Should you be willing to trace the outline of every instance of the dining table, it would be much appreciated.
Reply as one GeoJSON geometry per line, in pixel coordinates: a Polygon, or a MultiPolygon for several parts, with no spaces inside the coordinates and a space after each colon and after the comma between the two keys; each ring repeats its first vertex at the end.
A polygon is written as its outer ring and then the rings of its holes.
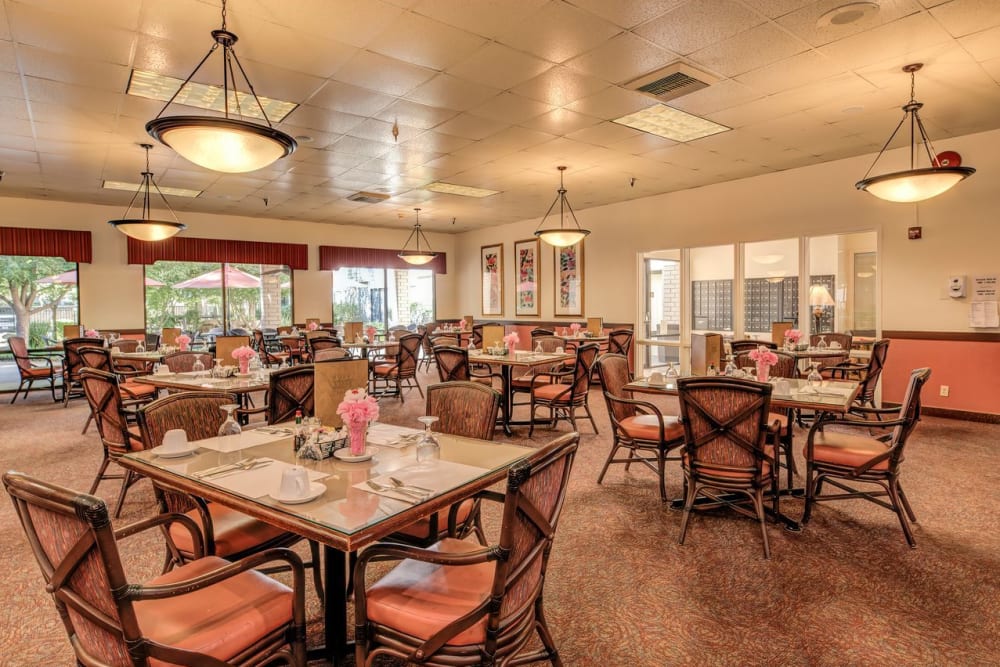
{"type": "MultiPolygon", "coordinates": [[[[798,378],[771,378],[772,391],[770,405],[771,411],[788,410],[805,410],[814,411],[816,420],[822,420],[828,415],[843,415],[849,412],[860,390],[860,383],[848,380],[832,380],[826,379],[818,383],[812,383],[805,379],[798,378]]],[[[665,377],[662,382],[651,382],[649,377],[635,379],[623,386],[624,391],[644,394],[678,396],[678,377],[665,377]]],[[[784,525],[786,529],[794,531],[801,530],[799,522],[785,515],[781,514],[772,517],[784,525]]],[[[804,489],[800,488],[781,489],[780,495],[804,496],[804,489]]],[[[676,499],[671,502],[671,509],[682,509],[684,505],[683,499],[676,499]]],[[[771,514],[769,507],[764,510],[771,514]]]]}
{"type": "Polygon", "coordinates": [[[347,570],[352,554],[406,526],[465,499],[503,480],[510,466],[536,450],[528,447],[435,433],[440,446],[440,460],[418,464],[415,451],[419,430],[379,423],[370,428],[365,456],[349,457],[349,449],[334,450],[334,456],[320,460],[304,459],[295,452],[290,428],[285,425],[272,425],[236,434],[189,443],[182,456],[156,448],[127,454],[120,459],[121,465],[144,476],[233,509],[324,545],[325,647],[319,652],[334,665],[344,665],[347,651],[347,570]],[[307,469],[310,491],[302,498],[288,498],[282,493],[282,479],[294,467],[307,469]],[[342,460],[336,452],[348,452],[342,460]]]}
{"type": "Polygon", "coordinates": [[[516,425],[522,426],[531,424],[532,414],[528,420],[515,421],[512,416],[513,408],[513,393],[512,382],[513,370],[518,368],[526,370],[547,366],[551,366],[576,359],[574,353],[550,353],[514,350],[502,355],[491,354],[483,350],[469,351],[468,356],[470,364],[482,364],[500,367],[503,399],[501,407],[500,425],[507,436],[513,436],[511,426],[516,425]]]}

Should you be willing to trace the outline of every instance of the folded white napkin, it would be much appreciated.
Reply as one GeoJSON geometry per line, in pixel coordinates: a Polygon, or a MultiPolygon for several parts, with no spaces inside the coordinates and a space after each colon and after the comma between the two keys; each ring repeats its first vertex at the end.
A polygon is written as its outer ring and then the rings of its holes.
{"type": "Polygon", "coordinates": [[[199,447],[222,452],[233,452],[290,437],[288,433],[273,433],[258,429],[256,430],[246,430],[236,436],[218,436],[198,441],[194,443],[199,447]]]}
{"type": "Polygon", "coordinates": [[[367,437],[367,442],[371,444],[399,448],[404,447],[416,441],[412,439],[400,439],[405,436],[415,436],[421,433],[421,429],[379,423],[369,427],[367,437]]]}
{"type": "Polygon", "coordinates": [[[372,480],[387,490],[383,491],[375,490],[365,482],[354,484],[354,488],[399,500],[414,501],[412,496],[392,491],[392,477],[402,481],[404,485],[428,490],[429,497],[451,490],[486,474],[488,469],[447,461],[438,461],[432,465],[426,466],[411,465],[397,469],[388,474],[372,478],[372,480]]]}
{"type": "MultiPolygon", "coordinates": [[[[265,466],[220,475],[216,477],[208,477],[200,480],[246,497],[257,498],[269,494],[279,488],[283,472],[294,465],[288,463],[264,458],[257,460],[262,461],[273,461],[265,466]]],[[[309,470],[309,481],[313,482],[328,477],[329,473],[309,470]]]]}

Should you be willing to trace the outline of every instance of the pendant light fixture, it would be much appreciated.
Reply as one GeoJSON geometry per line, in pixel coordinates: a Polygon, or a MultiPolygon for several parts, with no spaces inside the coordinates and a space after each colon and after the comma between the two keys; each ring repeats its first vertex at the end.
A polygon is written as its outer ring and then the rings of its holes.
{"type": "Polygon", "coordinates": [[[222,1],[222,28],[211,32],[215,42],[193,71],[161,110],[157,117],[146,124],[146,130],[153,138],[170,147],[186,159],[210,170],[229,173],[243,173],[263,168],[295,151],[297,144],[293,138],[273,127],[233,47],[239,37],[226,29],[226,0],[222,1]],[[222,47],[223,75],[224,117],[204,116],[162,116],[165,111],[219,46],[222,47]],[[267,125],[230,118],[230,84],[233,84],[232,97],[236,114],[241,115],[236,87],[236,72],[234,62],[267,125]]]}
{"type": "Polygon", "coordinates": [[[915,73],[922,68],[921,62],[904,66],[903,71],[911,75],[911,100],[902,107],[904,115],[863,178],[855,184],[857,189],[866,191],[881,199],[894,202],[917,202],[932,198],[946,191],[975,172],[974,168],[960,166],[960,159],[941,160],[934,151],[918,113],[923,105],[915,100],[915,73]],[[909,170],[868,177],[872,170],[907,119],[910,125],[910,166],[909,170]],[[929,167],[917,168],[917,132],[929,160],[929,167]]]}
{"type": "Polygon", "coordinates": [[[567,167],[559,165],[560,179],[560,186],[557,192],[557,196],[542,219],[534,234],[544,242],[557,247],[567,247],[577,243],[590,234],[590,231],[581,228],[566,196],[567,191],[563,184],[563,173],[567,167]],[[559,204],[559,227],[545,228],[545,222],[557,204],[559,204]],[[566,224],[565,217],[567,210],[572,220],[573,226],[566,224]]]}
{"type": "Polygon", "coordinates": [[[176,220],[176,216],[166,199],[153,180],[153,174],[150,170],[149,163],[149,151],[154,146],[143,143],[142,147],[146,152],[146,169],[142,174],[143,178],[142,182],[132,198],[125,213],[121,219],[110,220],[109,224],[128,236],[143,241],[160,241],[171,237],[187,227],[176,220]],[[157,192],[174,220],[172,221],[155,220],[151,218],[150,190],[151,187],[157,192]],[[142,195],[142,212],[139,218],[129,218],[132,208],[140,194],[142,195]]]}
{"type": "Polygon", "coordinates": [[[412,230],[403,248],[397,255],[406,262],[413,265],[423,265],[428,263],[435,259],[439,253],[430,250],[430,246],[422,231],[419,221],[419,213],[422,208],[414,208],[416,215],[416,221],[412,230]],[[408,249],[411,241],[414,241],[414,248],[408,249]],[[423,241],[425,249],[421,249],[421,238],[423,241]]]}

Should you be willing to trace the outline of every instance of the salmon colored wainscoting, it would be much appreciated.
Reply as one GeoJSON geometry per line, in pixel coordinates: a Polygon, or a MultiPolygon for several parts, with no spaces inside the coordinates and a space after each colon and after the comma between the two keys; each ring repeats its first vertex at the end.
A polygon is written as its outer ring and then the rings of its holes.
{"type": "Polygon", "coordinates": [[[930,367],[933,373],[922,393],[922,402],[929,413],[989,421],[1000,421],[1000,334],[988,333],[910,332],[887,332],[883,335],[892,340],[882,378],[882,401],[888,403],[901,403],[910,371],[915,368],[930,367]],[[949,397],[941,396],[941,385],[948,386],[949,397]]]}

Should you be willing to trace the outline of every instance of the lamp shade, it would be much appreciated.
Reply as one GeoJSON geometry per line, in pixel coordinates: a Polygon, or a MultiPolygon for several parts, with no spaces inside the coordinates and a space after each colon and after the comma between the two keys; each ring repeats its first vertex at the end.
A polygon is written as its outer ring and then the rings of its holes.
{"type": "Polygon", "coordinates": [[[406,262],[413,265],[423,265],[432,261],[438,254],[434,252],[404,251],[399,251],[398,256],[406,262]]]}
{"type": "Polygon", "coordinates": [[[856,187],[886,201],[903,203],[922,201],[936,196],[945,192],[962,180],[975,173],[975,169],[970,167],[932,167],[892,173],[865,179],[857,183],[856,187]]]}
{"type": "Polygon", "coordinates": [[[826,286],[821,284],[812,284],[809,289],[809,306],[818,307],[834,306],[835,302],[826,286]]]}
{"type": "Polygon", "coordinates": [[[563,174],[566,169],[566,166],[559,166],[560,178],[560,186],[557,192],[557,196],[542,219],[534,235],[543,241],[556,247],[566,247],[576,244],[590,234],[590,230],[582,229],[578,222],[566,195],[567,191],[563,184],[563,174]],[[546,227],[545,223],[555,208],[557,203],[559,207],[559,222],[558,227],[546,227]],[[567,223],[566,217],[568,211],[571,223],[567,223]]]}
{"type": "Polygon", "coordinates": [[[170,116],[154,119],[146,124],[146,131],[157,140],[173,149],[184,158],[198,165],[214,171],[229,173],[242,173],[260,169],[292,153],[297,147],[295,140],[286,134],[271,127],[229,118],[193,116],[170,116]]]}
{"type": "Polygon", "coordinates": [[[584,239],[590,233],[585,230],[578,230],[557,228],[555,229],[539,230],[535,232],[535,235],[545,242],[553,246],[560,247],[565,247],[573,245],[584,239]]]}
{"type": "Polygon", "coordinates": [[[186,228],[184,224],[176,222],[142,219],[120,219],[108,221],[110,225],[132,238],[144,241],[160,241],[171,237],[186,228]]]}
{"type": "Polygon", "coordinates": [[[412,230],[402,250],[398,252],[397,256],[412,265],[423,265],[429,263],[437,257],[438,253],[431,250],[428,242],[422,231],[419,221],[419,216],[420,208],[414,208],[416,215],[416,221],[412,230]],[[411,249],[410,245],[411,241],[415,244],[411,249]],[[421,249],[421,240],[425,247],[421,249]]]}

